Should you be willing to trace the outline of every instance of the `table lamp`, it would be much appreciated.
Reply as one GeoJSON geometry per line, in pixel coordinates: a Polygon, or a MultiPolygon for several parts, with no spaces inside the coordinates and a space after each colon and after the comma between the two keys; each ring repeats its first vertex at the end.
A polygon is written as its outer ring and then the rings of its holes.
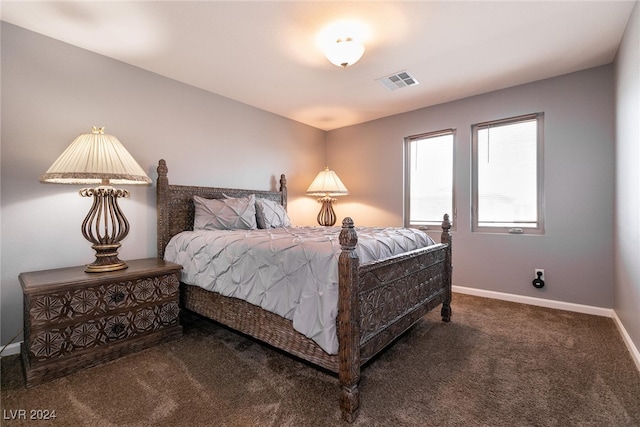
{"type": "Polygon", "coordinates": [[[317,200],[323,205],[317,217],[318,223],[323,226],[333,226],[336,221],[336,216],[332,206],[336,201],[335,196],[347,195],[348,191],[335,172],[327,167],[322,171],[320,171],[307,190],[306,194],[312,196],[322,196],[317,200]]]}
{"type": "Polygon", "coordinates": [[[150,184],[151,180],[124,147],[116,137],[104,133],[104,128],[93,127],[92,132],[78,136],[60,156],[39,180],[44,183],[80,184],[97,185],[93,188],[85,188],[79,191],[81,197],[93,197],[93,204],[82,224],[82,235],[92,244],[96,258],[94,262],[86,266],[85,272],[103,272],[127,269],[127,264],[118,258],[118,250],[129,231],[129,224],[118,204],[118,197],[129,197],[129,191],[112,187],[111,184],[150,184]]]}

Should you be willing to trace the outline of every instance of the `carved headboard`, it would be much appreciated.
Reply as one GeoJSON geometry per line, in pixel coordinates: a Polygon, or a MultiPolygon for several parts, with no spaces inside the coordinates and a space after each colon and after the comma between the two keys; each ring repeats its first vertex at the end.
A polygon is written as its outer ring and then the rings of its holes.
{"type": "Polygon", "coordinates": [[[253,194],[258,198],[271,200],[280,204],[287,209],[287,196],[286,179],[283,173],[280,178],[280,191],[251,190],[196,186],[170,185],[167,175],[168,169],[165,160],[161,159],[158,163],[157,194],[156,204],[157,210],[157,252],[159,258],[163,258],[165,248],[171,238],[180,232],[193,229],[194,217],[195,213],[193,199],[194,195],[209,199],[218,198],[224,198],[223,193],[230,197],[241,197],[253,194]]]}

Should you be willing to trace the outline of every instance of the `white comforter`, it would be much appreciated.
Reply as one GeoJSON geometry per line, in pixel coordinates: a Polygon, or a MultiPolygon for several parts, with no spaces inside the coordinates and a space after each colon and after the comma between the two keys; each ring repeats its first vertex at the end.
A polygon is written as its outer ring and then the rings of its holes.
{"type": "MultiPolygon", "coordinates": [[[[186,231],[173,237],[165,250],[165,259],[183,266],[182,282],[216,292],[226,296],[240,298],[293,321],[294,329],[312,339],[329,354],[337,354],[338,348],[336,325],[338,294],[338,260],[340,247],[338,239],[340,228],[314,227],[287,227],[264,230],[186,231]]],[[[401,228],[370,228],[356,227],[358,234],[358,245],[357,250],[361,263],[365,263],[434,244],[431,238],[420,230],[401,228]]]]}

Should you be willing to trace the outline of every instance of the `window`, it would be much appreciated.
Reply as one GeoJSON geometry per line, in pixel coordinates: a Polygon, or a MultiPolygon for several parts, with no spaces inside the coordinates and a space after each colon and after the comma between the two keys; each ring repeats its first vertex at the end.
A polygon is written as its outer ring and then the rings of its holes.
{"type": "Polygon", "coordinates": [[[441,226],[444,213],[448,214],[453,225],[455,213],[453,179],[454,175],[454,129],[450,129],[405,138],[405,198],[404,220],[405,226],[428,228],[432,226],[441,226]]]}
{"type": "Polygon", "coordinates": [[[482,232],[506,232],[516,234],[544,234],[543,207],[543,162],[542,158],[543,138],[543,113],[529,115],[472,125],[472,145],[473,157],[472,178],[473,182],[472,201],[472,230],[482,232]]]}

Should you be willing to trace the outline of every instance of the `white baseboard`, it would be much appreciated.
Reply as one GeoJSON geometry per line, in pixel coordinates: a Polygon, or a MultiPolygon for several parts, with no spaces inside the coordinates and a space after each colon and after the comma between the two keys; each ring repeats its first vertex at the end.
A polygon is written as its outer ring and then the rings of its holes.
{"type": "Polygon", "coordinates": [[[538,298],[498,292],[458,286],[453,285],[452,288],[453,292],[507,301],[550,308],[606,317],[613,318],[613,309],[610,309],[598,307],[538,298]]]}
{"type": "Polygon", "coordinates": [[[0,356],[1,357],[18,354],[20,353],[20,348],[21,342],[15,342],[17,343],[12,343],[8,345],[7,346],[4,350],[0,356]]]}
{"type": "Polygon", "coordinates": [[[619,330],[624,342],[628,349],[639,371],[640,371],[640,352],[633,342],[631,338],[627,332],[623,324],[617,315],[617,314],[614,310],[613,315],[613,319],[615,323],[619,330]]]}
{"type": "Polygon", "coordinates": [[[605,308],[577,304],[524,296],[464,287],[454,285],[452,288],[453,292],[513,302],[563,310],[612,318],[618,329],[624,342],[628,349],[639,371],[640,371],[640,352],[633,342],[614,310],[605,308]]]}

